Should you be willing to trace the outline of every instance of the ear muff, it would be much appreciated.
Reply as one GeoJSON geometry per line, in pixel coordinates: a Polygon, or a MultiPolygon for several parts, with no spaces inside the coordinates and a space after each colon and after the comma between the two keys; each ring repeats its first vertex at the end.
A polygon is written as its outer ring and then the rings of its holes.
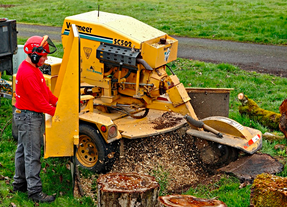
{"type": "Polygon", "coordinates": [[[42,56],[37,55],[39,54],[33,53],[30,55],[31,62],[35,64],[37,64],[39,61],[41,57],[42,56]]]}
{"type": "Polygon", "coordinates": [[[32,63],[36,64],[39,62],[40,58],[42,57],[35,52],[41,53],[43,51],[43,47],[41,46],[39,47],[34,47],[31,54],[30,53],[30,58],[32,63]]]}

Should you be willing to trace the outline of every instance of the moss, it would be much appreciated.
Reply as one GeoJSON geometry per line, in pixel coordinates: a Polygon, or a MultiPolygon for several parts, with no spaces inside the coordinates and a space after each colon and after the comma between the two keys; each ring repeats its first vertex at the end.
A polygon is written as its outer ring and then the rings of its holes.
{"type": "Polygon", "coordinates": [[[251,201],[254,206],[267,207],[287,207],[287,178],[276,176],[269,174],[264,173],[257,176],[251,188],[251,197],[252,195],[251,201]]]}
{"type": "Polygon", "coordinates": [[[244,114],[249,116],[250,118],[251,119],[260,123],[264,126],[265,126],[271,129],[279,131],[279,126],[281,114],[266,110],[259,107],[256,102],[246,96],[245,97],[245,101],[240,107],[239,105],[239,110],[240,114],[244,114]]]}

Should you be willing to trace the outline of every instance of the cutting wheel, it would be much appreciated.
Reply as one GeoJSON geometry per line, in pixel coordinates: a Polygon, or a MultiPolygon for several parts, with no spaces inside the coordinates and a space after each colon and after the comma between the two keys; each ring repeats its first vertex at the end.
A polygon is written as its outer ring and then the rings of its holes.
{"type": "Polygon", "coordinates": [[[238,157],[238,150],[235,148],[225,145],[220,144],[213,142],[204,140],[197,138],[195,138],[195,142],[194,143],[197,150],[199,160],[208,168],[211,169],[218,168],[227,165],[231,162],[236,160],[238,157]]]}

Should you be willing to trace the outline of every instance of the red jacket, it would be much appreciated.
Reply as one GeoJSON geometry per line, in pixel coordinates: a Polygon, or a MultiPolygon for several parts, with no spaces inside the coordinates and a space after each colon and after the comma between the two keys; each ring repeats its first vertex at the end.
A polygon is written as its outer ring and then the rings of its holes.
{"type": "Polygon", "coordinates": [[[55,105],[59,98],[55,97],[47,86],[43,75],[39,69],[33,66],[24,60],[19,67],[16,77],[16,83],[15,81],[16,91],[16,102],[15,107],[21,110],[28,110],[36,112],[45,113],[49,114],[53,116],[55,112],[55,105]]]}

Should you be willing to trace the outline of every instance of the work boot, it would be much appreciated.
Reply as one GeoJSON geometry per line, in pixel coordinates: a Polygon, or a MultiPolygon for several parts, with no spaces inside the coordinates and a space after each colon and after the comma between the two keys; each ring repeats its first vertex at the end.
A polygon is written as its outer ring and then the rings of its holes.
{"type": "Polygon", "coordinates": [[[48,202],[47,203],[53,202],[55,200],[55,196],[44,194],[46,193],[40,192],[35,194],[34,194],[30,196],[29,195],[29,199],[31,199],[35,202],[40,203],[48,202]]]}
{"type": "Polygon", "coordinates": [[[17,185],[13,184],[13,192],[23,192],[23,193],[27,192],[27,183],[23,183],[25,184],[17,185]]]}

